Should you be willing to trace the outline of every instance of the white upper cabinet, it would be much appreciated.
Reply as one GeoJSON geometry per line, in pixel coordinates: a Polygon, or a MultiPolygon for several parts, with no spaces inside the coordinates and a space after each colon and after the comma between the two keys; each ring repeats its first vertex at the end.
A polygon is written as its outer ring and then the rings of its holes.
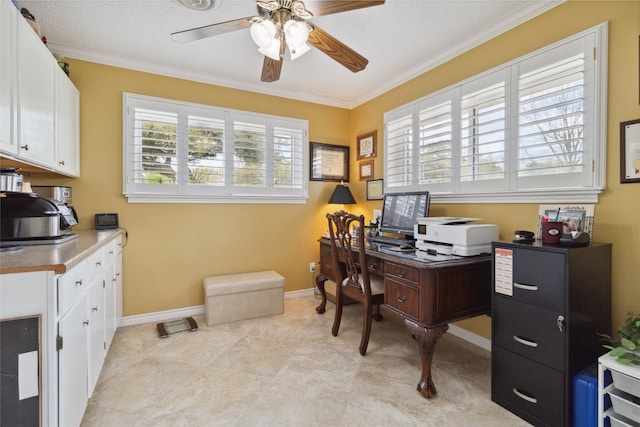
{"type": "Polygon", "coordinates": [[[16,43],[15,36],[15,26],[17,10],[10,2],[2,0],[0,3],[0,50],[2,53],[0,56],[0,151],[15,155],[17,152],[17,147],[14,136],[15,100],[16,64],[14,60],[16,43]]]}
{"type": "Polygon", "coordinates": [[[46,47],[29,25],[18,19],[17,24],[18,48],[17,55],[19,72],[17,77],[18,83],[18,156],[35,164],[51,167],[55,167],[54,122],[54,67],[55,61],[46,47]]]}
{"type": "Polygon", "coordinates": [[[0,155],[25,163],[73,177],[78,177],[80,172],[79,145],[79,92],[60,68],[55,58],[15,7],[10,0],[0,0],[0,45],[2,53],[0,59],[0,155]]]}
{"type": "Polygon", "coordinates": [[[61,69],[55,69],[55,130],[56,152],[56,170],[67,175],[77,177],[80,175],[79,142],[79,92],[61,69]]]}

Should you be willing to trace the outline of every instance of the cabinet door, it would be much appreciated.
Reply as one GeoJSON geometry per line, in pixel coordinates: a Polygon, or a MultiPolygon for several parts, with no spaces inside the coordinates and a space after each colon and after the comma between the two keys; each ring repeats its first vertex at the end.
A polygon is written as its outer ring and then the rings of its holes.
{"type": "Polygon", "coordinates": [[[116,250],[115,270],[116,277],[115,290],[116,308],[115,306],[116,314],[116,329],[123,315],[123,264],[122,241],[122,237],[118,237],[116,240],[116,250]]]}
{"type": "Polygon", "coordinates": [[[72,427],[80,425],[88,400],[88,339],[89,317],[87,310],[87,295],[83,294],[76,303],[60,320],[58,324],[58,333],[62,340],[62,347],[58,352],[59,374],[59,425],[72,427]]]}
{"type": "Polygon", "coordinates": [[[105,335],[105,324],[104,279],[102,276],[94,281],[89,290],[89,310],[90,314],[89,319],[89,342],[90,346],[89,353],[89,396],[91,396],[97,382],[101,368],[103,364],[106,352],[105,335]]]}
{"type": "Polygon", "coordinates": [[[105,270],[104,304],[105,318],[105,340],[106,350],[108,351],[116,330],[118,319],[117,320],[116,295],[117,280],[116,273],[116,262],[108,264],[105,270]]]}
{"type": "Polygon", "coordinates": [[[9,0],[0,0],[0,50],[2,53],[0,56],[0,151],[14,155],[18,152],[14,137],[15,95],[16,62],[15,37],[16,8],[9,0]]]}
{"type": "Polygon", "coordinates": [[[80,172],[79,149],[79,92],[62,70],[54,69],[55,81],[55,121],[56,169],[60,172],[70,176],[78,177],[80,172]]]}
{"type": "Polygon", "coordinates": [[[49,167],[54,167],[55,154],[54,141],[54,96],[53,67],[56,62],[46,47],[27,23],[18,19],[17,24],[18,48],[18,118],[18,156],[34,163],[49,167]]]}

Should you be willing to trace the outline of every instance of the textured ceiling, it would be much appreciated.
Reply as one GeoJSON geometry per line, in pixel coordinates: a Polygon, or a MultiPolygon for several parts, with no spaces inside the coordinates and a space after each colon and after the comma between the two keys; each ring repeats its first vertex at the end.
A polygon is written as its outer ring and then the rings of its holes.
{"type": "Polygon", "coordinates": [[[172,41],[170,33],[196,27],[256,15],[255,0],[215,0],[212,8],[202,11],[187,8],[175,0],[72,0],[18,1],[18,6],[28,8],[38,22],[51,50],[63,56],[279,96],[347,108],[353,108],[467,50],[508,30],[561,3],[561,1],[427,0],[389,0],[383,5],[336,14],[311,18],[312,22],[367,58],[370,62],[365,70],[354,74],[315,48],[294,62],[285,56],[280,81],[269,83],[260,82],[263,57],[252,41],[247,29],[184,44],[172,41]]]}

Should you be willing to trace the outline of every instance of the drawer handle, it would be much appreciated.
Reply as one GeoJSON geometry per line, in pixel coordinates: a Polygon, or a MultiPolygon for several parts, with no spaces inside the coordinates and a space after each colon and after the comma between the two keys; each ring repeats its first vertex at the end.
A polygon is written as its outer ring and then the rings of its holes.
{"type": "Polygon", "coordinates": [[[521,344],[531,347],[535,348],[538,347],[538,343],[533,341],[527,340],[518,336],[514,335],[513,338],[515,341],[521,344]]]}
{"type": "Polygon", "coordinates": [[[93,313],[94,312],[97,312],[98,311],[98,307],[96,306],[92,308],[93,313]]]}
{"type": "Polygon", "coordinates": [[[512,390],[515,395],[524,400],[531,403],[536,404],[537,404],[537,399],[533,397],[527,395],[522,392],[521,392],[515,388],[512,389],[512,390]]]}
{"type": "Polygon", "coordinates": [[[109,252],[110,255],[113,255],[114,253],[113,249],[112,251],[111,249],[109,252]]]}
{"type": "Polygon", "coordinates": [[[27,144],[23,145],[19,147],[23,149],[26,151],[30,150],[29,149],[29,145],[27,144]]]}
{"type": "Polygon", "coordinates": [[[517,283],[514,282],[513,286],[520,289],[530,291],[536,291],[538,290],[538,286],[534,285],[528,285],[517,283]]]}
{"type": "Polygon", "coordinates": [[[58,165],[64,166],[65,165],[65,161],[64,160],[62,161],[57,162],[60,164],[58,165]]]}
{"type": "Polygon", "coordinates": [[[99,262],[96,262],[96,266],[101,266],[102,265],[101,261],[97,261],[99,262]]]}
{"type": "Polygon", "coordinates": [[[400,270],[397,272],[397,276],[401,278],[405,278],[404,277],[406,274],[406,270],[400,270]]]}
{"type": "Polygon", "coordinates": [[[399,293],[396,293],[396,298],[398,302],[403,303],[406,301],[406,296],[403,295],[399,293]]]}
{"type": "Polygon", "coordinates": [[[376,264],[372,264],[374,263],[370,264],[369,263],[368,269],[373,270],[377,269],[376,268],[376,264]]]}
{"type": "Polygon", "coordinates": [[[76,287],[78,286],[82,286],[82,280],[79,280],[75,282],[76,287]]]}
{"type": "Polygon", "coordinates": [[[87,320],[86,319],[83,323],[83,326],[87,326],[89,325],[89,321],[87,320]]]}

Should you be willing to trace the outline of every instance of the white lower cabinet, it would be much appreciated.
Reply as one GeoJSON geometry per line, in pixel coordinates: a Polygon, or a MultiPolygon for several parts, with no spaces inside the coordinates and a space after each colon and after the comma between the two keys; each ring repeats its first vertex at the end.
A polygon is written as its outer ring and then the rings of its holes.
{"type": "Polygon", "coordinates": [[[604,355],[599,358],[598,381],[598,425],[602,427],[608,425],[612,427],[633,427],[640,426],[640,365],[621,364],[609,355],[604,355]]]}
{"type": "Polygon", "coordinates": [[[121,315],[121,307],[117,307],[116,301],[121,301],[121,296],[116,295],[117,289],[115,285],[115,266],[122,254],[115,252],[116,241],[121,242],[119,237],[87,257],[83,262],[58,278],[58,293],[60,297],[59,307],[72,307],[65,312],[60,312],[60,319],[58,323],[59,403],[59,426],[70,427],[79,426],[88,402],[96,385],[107,353],[121,315]],[[79,272],[84,272],[84,277],[79,277],[79,272]],[[67,302],[69,298],[75,299],[72,303],[67,302]]]}
{"type": "Polygon", "coordinates": [[[88,402],[88,374],[89,370],[88,363],[89,358],[88,351],[87,337],[89,326],[89,316],[87,310],[87,296],[84,292],[77,300],[74,306],[61,317],[58,323],[58,347],[62,347],[58,350],[59,378],[58,382],[59,390],[59,426],[79,426],[88,402]]]}

